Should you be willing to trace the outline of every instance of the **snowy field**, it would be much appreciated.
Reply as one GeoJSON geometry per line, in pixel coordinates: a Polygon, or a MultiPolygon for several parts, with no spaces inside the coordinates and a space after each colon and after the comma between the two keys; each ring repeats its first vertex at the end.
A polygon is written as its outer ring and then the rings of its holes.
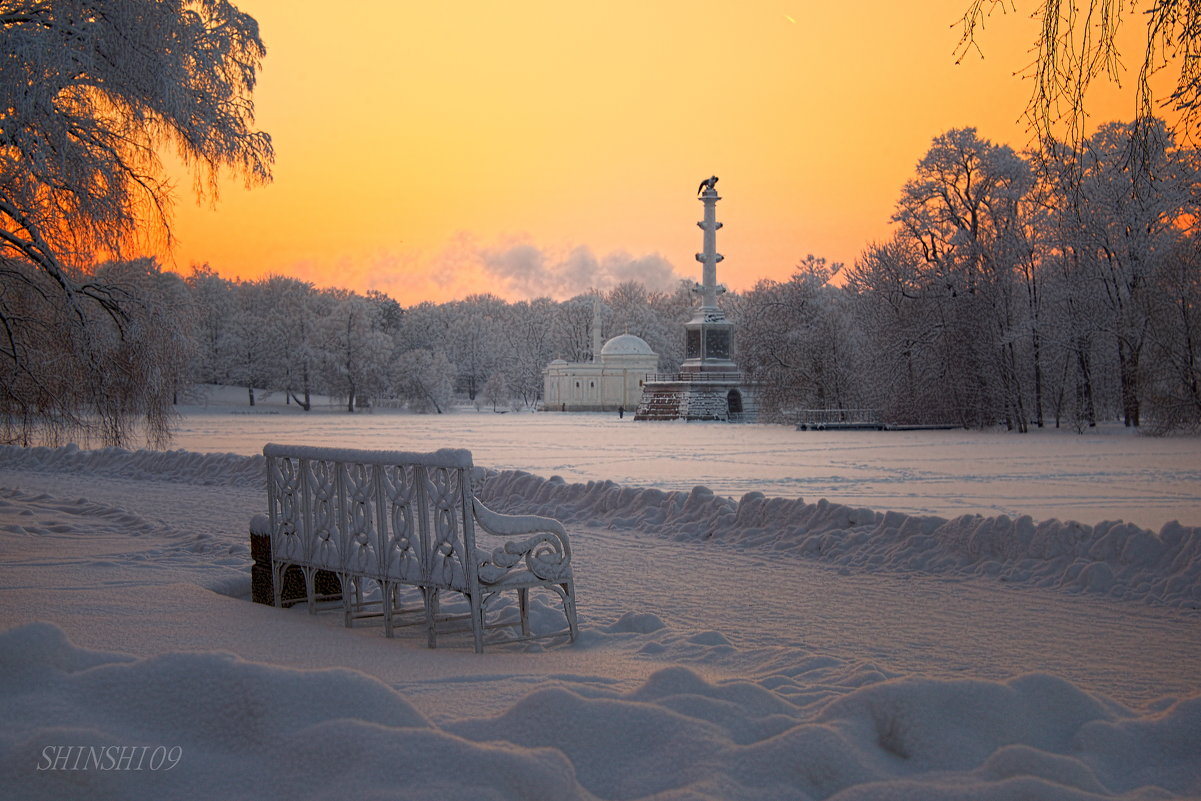
{"type": "MultiPolygon", "coordinates": [[[[401,799],[1201,799],[1201,528],[1201,449],[1196,438],[1152,439],[1112,429],[1089,433],[795,432],[787,427],[636,423],[607,415],[459,414],[445,416],[302,414],[270,403],[249,409],[214,404],[186,409],[174,452],[0,448],[0,799],[320,798],[401,799]],[[583,633],[576,645],[498,646],[476,656],[466,638],[429,651],[416,633],[385,640],[379,627],[343,628],[339,616],[249,604],[248,520],[265,507],[260,449],[266,441],[417,450],[464,446],[495,473],[483,492],[495,509],[556,515],[571,531],[583,633]]],[[[535,609],[535,623],[554,620],[553,609],[535,609]]]]}

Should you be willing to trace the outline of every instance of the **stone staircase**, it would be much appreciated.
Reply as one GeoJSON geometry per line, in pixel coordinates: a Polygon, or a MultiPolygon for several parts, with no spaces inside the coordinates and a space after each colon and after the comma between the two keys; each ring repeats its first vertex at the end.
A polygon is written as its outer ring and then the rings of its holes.
{"type": "Polygon", "coordinates": [[[654,388],[648,387],[643,396],[635,413],[635,420],[675,420],[681,417],[681,406],[684,400],[684,394],[681,390],[674,388],[654,388]]]}

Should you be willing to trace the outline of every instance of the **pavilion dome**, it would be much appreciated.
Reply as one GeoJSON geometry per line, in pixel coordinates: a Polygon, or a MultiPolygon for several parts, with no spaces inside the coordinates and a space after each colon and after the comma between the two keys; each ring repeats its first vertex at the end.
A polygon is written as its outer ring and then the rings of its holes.
{"type": "Polygon", "coordinates": [[[637,336],[629,334],[623,334],[612,338],[605,343],[601,350],[601,356],[656,356],[654,352],[644,340],[637,336]]]}

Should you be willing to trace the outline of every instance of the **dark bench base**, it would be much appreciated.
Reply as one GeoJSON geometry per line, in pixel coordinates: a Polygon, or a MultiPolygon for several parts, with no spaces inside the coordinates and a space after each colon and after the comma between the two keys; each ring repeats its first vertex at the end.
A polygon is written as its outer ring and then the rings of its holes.
{"type": "MultiPolygon", "coordinates": [[[[270,535],[258,535],[250,533],[251,552],[254,562],[251,570],[253,602],[268,605],[274,605],[274,589],[272,575],[271,544],[270,535]]],[[[282,605],[287,607],[306,600],[307,596],[303,573],[298,566],[289,566],[284,573],[281,597],[282,605]]],[[[319,570],[315,575],[315,591],[318,596],[324,596],[329,600],[341,600],[341,587],[337,575],[329,571],[319,570]]]]}

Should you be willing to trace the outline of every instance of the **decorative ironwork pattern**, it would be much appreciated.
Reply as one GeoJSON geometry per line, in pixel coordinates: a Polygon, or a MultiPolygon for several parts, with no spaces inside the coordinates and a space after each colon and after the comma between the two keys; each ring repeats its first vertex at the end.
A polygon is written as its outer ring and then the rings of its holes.
{"type": "Polygon", "coordinates": [[[431,540],[427,554],[427,580],[433,585],[463,591],[467,582],[467,571],[463,556],[463,545],[459,524],[462,515],[463,471],[443,468],[427,468],[425,481],[432,519],[431,540]]]}
{"type": "Polygon", "coordinates": [[[305,509],[308,517],[306,529],[311,550],[307,560],[311,566],[322,569],[337,571],[343,567],[341,555],[343,550],[337,523],[337,472],[336,463],[316,460],[301,460],[301,466],[304,473],[307,501],[305,509]]]}
{"type": "Polygon", "coordinates": [[[378,499],[375,466],[356,463],[337,463],[340,496],[338,504],[340,539],[343,550],[342,569],[352,574],[370,576],[378,573],[378,559],[377,513],[378,499]]]}
{"type": "Polygon", "coordinates": [[[276,559],[300,563],[306,560],[303,526],[300,516],[303,507],[300,460],[291,458],[268,459],[269,518],[271,522],[271,535],[272,553],[276,559]]]}
{"type": "Polygon", "coordinates": [[[377,508],[378,513],[379,559],[378,575],[385,580],[418,583],[422,578],[422,556],[425,546],[421,539],[425,527],[418,524],[418,520],[422,515],[423,495],[418,474],[421,468],[413,465],[387,465],[377,467],[381,500],[377,508]]]}

